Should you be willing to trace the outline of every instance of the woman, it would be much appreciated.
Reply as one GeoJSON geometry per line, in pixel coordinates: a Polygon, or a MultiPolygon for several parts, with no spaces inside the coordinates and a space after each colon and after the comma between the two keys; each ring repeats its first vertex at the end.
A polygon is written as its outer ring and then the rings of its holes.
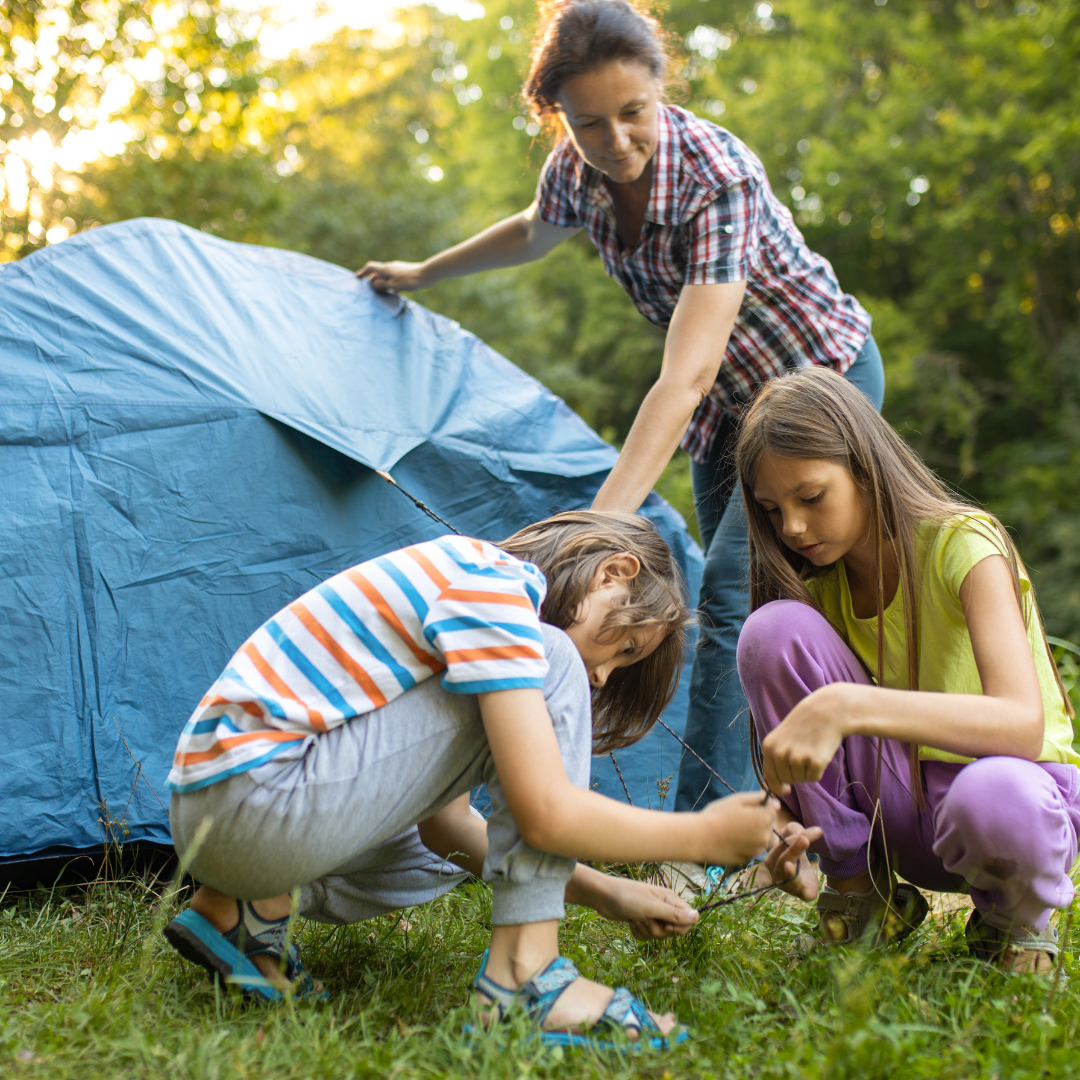
{"type": "MultiPolygon", "coordinates": [[[[668,330],[661,372],[640,407],[618,461],[593,502],[594,509],[636,511],[680,445],[690,454],[697,515],[706,555],[700,603],[703,637],[694,662],[686,737],[691,747],[734,787],[753,788],[746,705],[736,672],[735,646],[748,609],[746,523],[741,493],[734,484],[733,447],[738,410],[762,383],[786,371],[816,363],[831,367],[858,384],[878,409],[885,389],[880,356],[870,333],[870,318],[854,298],[843,293],[828,262],[809,251],[788,210],[775,198],[758,157],[730,133],[662,100],[668,60],[659,24],[624,0],[563,0],[547,11],[535,44],[524,94],[536,118],[560,128],[565,137],[547,159],[532,206],[422,263],[368,262],[358,273],[380,291],[413,290],[453,277],[538,259],[583,228],[600,251],[607,273],[625,289],[643,316],[668,330]]],[[[689,755],[682,761],[676,807],[685,810],[725,794],[706,768],[689,755]]]]}

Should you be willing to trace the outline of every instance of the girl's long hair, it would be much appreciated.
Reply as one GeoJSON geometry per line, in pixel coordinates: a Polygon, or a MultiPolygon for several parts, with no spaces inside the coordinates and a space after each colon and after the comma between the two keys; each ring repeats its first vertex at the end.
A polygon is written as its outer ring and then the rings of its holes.
{"type": "Polygon", "coordinates": [[[536,564],[546,576],[548,589],[540,614],[543,621],[565,630],[576,623],[598,567],[610,556],[629,553],[638,559],[641,571],[630,584],[627,604],[612,608],[601,627],[601,637],[632,629],[659,630],[662,639],[652,653],[640,661],[612,672],[603,688],[593,691],[594,753],[601,754],[635,743],[651,729],[677,690],[687,626],[694,622],[686,603],[686,585],[670,549],[648,518],[625,512],[580,510],[561,513],[526,527],[498,545],[510,554],[536,564]]]}
{"type": "MultiPolygon", "coordinates": [[[[754,480],[763,456],[827,460],[845,465],[869,502],[877,565],[876,608],[878,622],[876,680],[882,686],[885,668],[883,551],[890,544],[898,562],[903,593],[908,689],[918,690],[919,629],[917,615],[919,585],[915,549],[916,526],[926,522],[942,525],[958,515],[978,514],[981,519],[968,517],[962,527],[982,533],[999,548],[1008,561],[1017,603],[1027,624],[1034,606],[1032,590],[1024,595],[1020,581],[1022,563],[1010,536],[995,516],[961,499],[940,480],[876,411],[861,390],[830,369],[815,365],[773,380],[763,387],[742,420],[736,450],[737,469],[745,500],[749,534],[750,604],[751,611],[774,599],[791,598],[818,608],[805,581],[830,569],[817,567],[782,542],[767,514],[753,496],[754,480]]],[[[912,789],[921,808],[924,804],[917,744],[909,747],[912,789]]],[[[1070,718],[1074,713],[1039,620],[1040,631],[1070,718]]]]}

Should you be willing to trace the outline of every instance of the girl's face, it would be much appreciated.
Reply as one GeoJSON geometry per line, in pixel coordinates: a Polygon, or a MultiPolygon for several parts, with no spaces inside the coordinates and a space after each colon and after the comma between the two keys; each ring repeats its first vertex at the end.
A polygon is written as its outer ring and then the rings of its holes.
{"type": "Polygon", "coordinates": [[[594,71],[565,80],[556,98],[564,127],[576,150],[585,161],[617,183],[628,183],[640,178],[655,152],[658,139],[658,117],[659,83],[646,66],[637,62],[613,61],[594,71]]]}
{"type": "Polygon", "coordinates": [[[629,598],[629,584],[641,569],[637,558],[628,554],[612,556],[598,567],[589,592],[577,613],[578,620],[565,631],[577,648],[585,664],[591,685],[596,689],[602,688],[613,671],[640,661],[652,653],[662,639],[661,628],[641,629],[632,628],[620,634],[602,635],[602,628],[607,615],[615,608],[625,605],[629,598]]]}
{"type": "Polygon", "coordinates": [[[766,453],[761,459],[753,485],[754,498],[766,512],[782,542],[817,566],[828,566],[850,553],[871,553],[873,545],[870,508],[867,498],[855,482],[847,466],[829,460],[782,457],[766,453]]]}

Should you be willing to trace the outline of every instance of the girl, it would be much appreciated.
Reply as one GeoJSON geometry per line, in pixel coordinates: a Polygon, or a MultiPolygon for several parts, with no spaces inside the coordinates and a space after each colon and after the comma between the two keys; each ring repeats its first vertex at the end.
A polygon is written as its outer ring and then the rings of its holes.
{"type": "MultiPolygon", "coordinates": [[[[697,915],[670,891],[597,873],[574,859],[742,862],[767,845],[775,810],[752,794],[733,796],[694,814],[657,814],[624,806],[588,790],[591,752],[625,747],[648,731],[673,694],[687,619],[677,565],[651,523],[634,515],[582,511],[561,514],[518,532],[501,546],[453,535],[403,549],[348,569],[309,592],[264,624],[239,650],[186,725],[170,776],[172,831],[177,850],[201,885],[188,910],[166,927],[166,936],[183,955],[256,994],[279,969],[309,992],[311,983],[285,935],[296,889],[299,914],[323,922],[351,923],[432,899],[462,880],[445,859],[493,884],[492,942],[475,983],[478,999],[501,1016],[514,1003],[523,1004],[546,1030],[602,1024],[659,1041],[675,1025],[673,1016],[653,1016],[631,994],[579,979],[573,965],[558,956],[557,929],[567,899],[629,923],[640,938],[688,932],[697,915]],[[493,808],[487,823],[468,808],[469,790],[486,781],[493,808]]],[[[813,837],[791,834],[792,861],[813,837]]]]}
{"type": "MultiPolygon", "coordinates": [[[[763,389],[741,425],[736,463],[749,511],[752,609],[738,646],[738,668],[761,744],[765,780],[782,796],[784,818],[820,827],[823,836],[815,844],[827,882],[818,900],[820,941],[848,942],[870,931],[908,930],[926,911],[925,901],[909,886],[893,886],[896,872],[923,889],[970,893],[975,908],[966,928],[972,954],[1016,971],[1046,971],[1058,952],[1049,916],[1074,898],[1068,872],[1077,854],[1080,782],[1070,717],[1074,714],[1049,651],[1028,576],[1004,528],[993,516],[958,500],[849,383],[818,368],[786,376],[763,389]]],[[[806,875],[788,888],[807,898],[816,895],[816,883],[806,875]]]]}
{"type": "MultiPolygon", "coordinates": [[[[745,704],[735,673],[735,648],[747,608],[745,515],[732,464],[737,409],[766,381],[792,368],[820,364],[846,374],[880,407],[884,385],[881,359],[870,333],[870,318],[854,298],[843,292],[828,261],[808,249],[786,206],[775,197],[759,158],[731,132],[663,100],[669,60],[665,33],[658,23],[626,0],[556,0],[544,3],[522,96],[536,119],[561,139],[545,163],[532,206],[422,263],[369,262],[358,272],[380,290],[417,290],[448,278],[537,260],[582,229],[599,251],[607,273],[625,289],[642,316],[668,331],[658,381],[643,399],[618,461],[594,500],[594,509],[637,511],[681,444],[691,456],[693,486],[706,557],[700,600],[702,639],[695,655],[686,738],[693,749],[736,788],[753,782],[745,704]]],[[[689,754],[681,764],[676,809],[688,810],[723,794],[707,767],[689,754]]]]}

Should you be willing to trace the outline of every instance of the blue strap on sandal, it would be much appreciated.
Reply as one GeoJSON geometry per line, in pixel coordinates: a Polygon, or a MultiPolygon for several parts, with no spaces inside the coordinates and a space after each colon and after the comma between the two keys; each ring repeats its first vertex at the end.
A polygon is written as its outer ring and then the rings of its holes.
{"type": "Polygon", "coordinates": [[[280,1002],[285,996],[266,979],[250,959],[254,956],[265,955],[277,961],[285,960],[285,976],[293,985],[293,997],[327,999],[328,992],[316,993],[311,977],[302,964],[298,944],[287,942],[289,918],[266,920],[257,915],[249,901],[238,901],[240,916],[236,926],[226,933],[219,932],[209,921],[191,909],[182,912],[164,928],[163,934],[172,946],[185,958],[201,966],[220,982],[239,986],[245,994],[263,1002],[280,1002]]]}
{"type": "MultiPolygon", "coordinates": [[[[513,1008],[522,1008],[538,1028],[542,1027],[561,994],[580,976],[574,964],[564,957],[557,957],[546,968],[515,991],[495,983],[486,973],[488,950],[484,951],[479,972],[473,982],[473,988],[491,999],[497,1010],[499,1019],[504,1021],[513,1008]]],[[[672,1043],[680,1043],[690,1037],[683,1028],[672,1039],[662,1035],[643,1003],[625,987],[619,987],[593,1029],[626,1034],[636,1031],[638,1038],[631,1042],[618,1044],[620,1049],[645,1042],[654,1049],[668,1049],[672,1043]]],[[[550,1045],[609,1049],[617,1047],[613,1042],[570,1032],[540,1031],[541,1042],[550,1045]]]]}
{"type": "MultiPolygon", "coordinates": [[[[620,987],[615,990],[612,998],[596,1026],[612,1027],[625,1032],[637,1031],[639,1036],[649,1033],[651,1039],[661,1037],[658,1028],[642,1002],[625,987],[620,987]]],[[[686,1038],[686,1033],[682,1031],[682,1037],[686,1038]]],[[[681,1041],[677,1035],[676,1041],[681,1041]]]]}

